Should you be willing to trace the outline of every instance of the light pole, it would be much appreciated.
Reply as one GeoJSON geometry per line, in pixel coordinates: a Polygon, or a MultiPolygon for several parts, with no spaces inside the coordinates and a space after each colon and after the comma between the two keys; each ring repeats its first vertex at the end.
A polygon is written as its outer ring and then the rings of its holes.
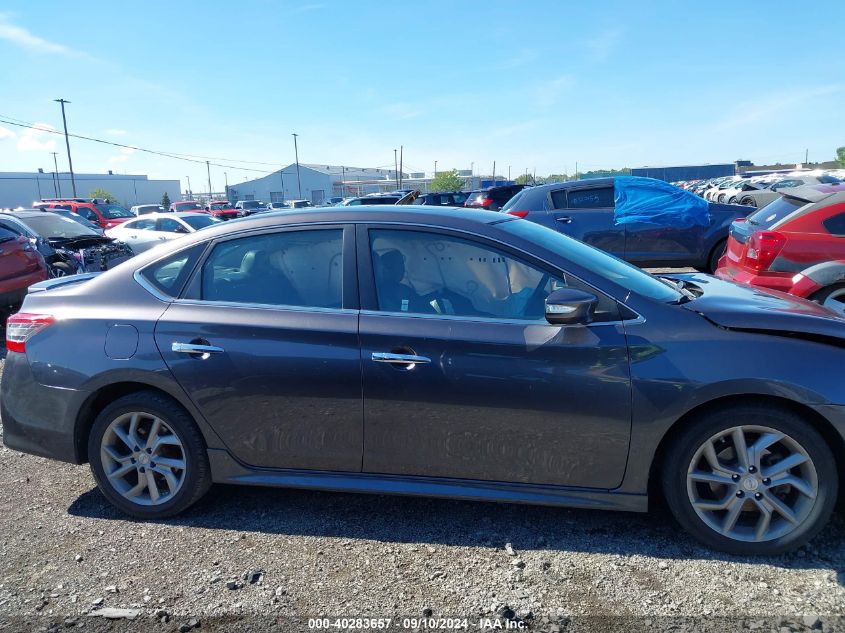
{"type": "Polygon", "coordinates": [[[397,149],[394,148],[394,164],[395,168],[394,171],[395,179],[397,190],[399,189],[399,183],[398,166],[397,149]]]}
{"type": "Polygon", "coordinates": [[[56,193],[57,197],[61,197],[61,189],[57,164],[57,152],[51,152],[53,156],[54,160],[55,174],[55,180],[54,184],[56,189],[56,193]]]}
{"type": "Polygon", "coordinates": [[[302,199],[302,195],[300,173],[300,169],[298,157],[298,149],[297,140],[298,134],[292,133],[293,138],[294,136],[295,154],[295,158],[297,174],[298,190],[299,199],[302,199]]]}
{"type": "Polygon", "coordinates": [[[190,176],[186,176],[186,177],[188,184],[188,190],[189,200],[193,200],[193,196],[191,184],[190,180],[190,176]]]}
{"type": "Polygon", "coordinates": [[[72,164],[67,127],[65,111],[65,104],[70,102],[65,100],[63,99],[56,99],[53,101],[60,103],[62,112],[64,131],[70,172],[72,184],[73,198],[77,196],[74,173],[72,164]]]}
{"type": "Polygon", "coordinates": [[[210,165],[209,161],[206,161],[207,166],[208,182],[209,197],[208,201],[209,205],[210,205],[212,197],[212,187],[210,175],[210,165]]]}
{"type": "Polygon", "coordinates": [[[437,175],[437,160],[435,160],[434,163],[434,177],[438,176],[437,175]]]}

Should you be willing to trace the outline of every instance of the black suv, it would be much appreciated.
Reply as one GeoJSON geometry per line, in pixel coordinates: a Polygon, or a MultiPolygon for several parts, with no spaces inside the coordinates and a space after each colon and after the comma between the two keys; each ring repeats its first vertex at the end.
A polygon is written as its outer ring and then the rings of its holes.
{"type": "Polygon", "coordinates": [[[480,208],[496,211],[500,210],[511,198],[525,188],[525,185],[519,185],[515,184],[492,187],[486,189],[471,191],[464,204],[465,207],[480,208]]]}
{"type": "Polygon", "coordinates": [[[413,203],[419,205],[440,206],[451,206],[462,207],[470,195],[465,192],[438,192],[432,193],[420,194],[413,203]]]}

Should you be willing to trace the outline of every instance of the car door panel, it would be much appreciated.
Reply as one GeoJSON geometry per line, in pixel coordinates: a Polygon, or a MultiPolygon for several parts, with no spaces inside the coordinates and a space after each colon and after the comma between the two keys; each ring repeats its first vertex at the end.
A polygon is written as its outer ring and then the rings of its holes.
{"type": "MultiPolygon", "coordinates": [[[[621,322],[607,322],[584,326],[555,327],[543,321],[378,311],[368,232],[363,227],[359,229],[360,278],[363,308],[360,318],[364,396],[364,472],[607,488],[620,485],[624,472],[630,431],[631,399],[627,346],[621,322]],[[416,355],[422,360],[412,366],[381,362],[380,354],[416,355]]],[[[488,257],[472,257],[475,269],[501,259],[493,254],[488,257]]],[[[433,247],[427,252],[445,262],[453,257],[444,249],[433,247]]],[[[413,310],[414,302],[395,302],[413,310]]]]}
{"type": "MultiPolygon", "coordinates": [[[[608,202],[612,205],[612,187],[603,186],[599,187],[573,188],[572,187],[549,192],[549,206],[553,221],[554,229],[619,257],[624,257],[626,246],[626,226],[614,224],[614,206],[588,206],[589,202],[583,202],[595,191],[606,191],[610,188],[610,198],[608,202]],[[581,202],[577,207],[566,200],[570,196],[577,196],[581,202]]],[[[602,201],[607,195],[599,197],[602,201]]]]}

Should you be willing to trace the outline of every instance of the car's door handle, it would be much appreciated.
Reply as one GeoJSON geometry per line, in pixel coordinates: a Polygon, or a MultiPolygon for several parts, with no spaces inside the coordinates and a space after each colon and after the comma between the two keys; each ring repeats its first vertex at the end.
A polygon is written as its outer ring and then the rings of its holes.
{"type": "Polygon", "coordinates": [[[373,362],[396,364],[406,366],[411,366],[417,364],[423,364],[432,362],[428,357],[406,354],[373,352],[371,358],[373,362]]]}
{"type": "Polygon", "coordinates": [[[563,223],[571,223],[573,218],[570,216],[561,216],[556,218],[557,221],[563,223]]]}
{"type": "Polygon", "coordinates": [[[206,355],[219,353],[223,353],[225,350],[220,347],[209,345],[187,343],[173,342],[171,347],[172,351],[178,353],[197,354],[206,355]]]}

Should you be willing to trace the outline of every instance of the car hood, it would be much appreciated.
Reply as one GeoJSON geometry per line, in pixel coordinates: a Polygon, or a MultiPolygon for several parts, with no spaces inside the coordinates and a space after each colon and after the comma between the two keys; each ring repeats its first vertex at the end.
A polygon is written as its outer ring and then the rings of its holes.
{"type": "Polygon", "coordinates": [[[815,303],[781,292],[760,289],[715,278],[709,275],[692,273],[666,276],[677,280],[681,279],[701,289],[702,295],[684,304],[684,308],[698,313],[716,325],[729,329],[760,332],[832,342],[845,345],[845,319],[815,303]]]}

